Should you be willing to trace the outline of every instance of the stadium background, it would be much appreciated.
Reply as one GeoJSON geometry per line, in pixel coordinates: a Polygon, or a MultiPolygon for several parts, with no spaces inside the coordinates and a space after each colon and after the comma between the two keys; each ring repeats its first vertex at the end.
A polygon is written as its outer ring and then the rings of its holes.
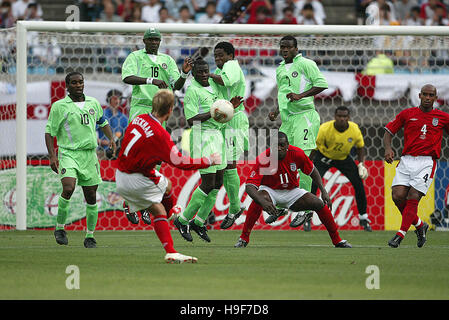
{"type": "MultiPolygon", "coordinates": [[[[370,175],[365,184],[368,198],[368,212],[375,230],[395,230],[400,222],[400,216],[392,204],[389,189],[394,172],[394,166],[384,165],[382,144],[383,126],[403,108],[417,104],[417,92],[425,82],[436,83],[439,92],[441,108],[446,112],[449,93],[445,79],[449,69],[446,53],[421,47],[419,41],[412,45],[416,55],[406,56],[398,54],[397,44],[385,37],[379,47],[379,37],[347,38],[335,45],[324,37],[298,37],[299,47],[305,56],[315,60],[329,82],[329,89],[315,99],[322,121],[332,120],[334,107],[344,104],[351,108],[353,121],[359,124],[365,137],[367,156],[367,165],[370,175]],[[380,50],[389,55],[394,64],[394,74],[364,75],[367,64],[380,50]],[[415,56],[423,56],[425,61],[419,60],[415,56]]],[[[121,89],[126,97],[130,89],[120,82],[120,67],[127,54],[141,45],[141,35],[92,35],[62,36],[55,33],[32,33],[29,40],[28,73],[27,81],[29,154],[28,187],[29,195],[27,221],[28,228],[50,228],[55,224],[55,206],[60,187],[56,177],[48,170],[43,135],[43,130],[51,103],[65,95],[63,76],[71,70],[81,71],[86,78],[85,94],[94,96],[106,107],[106,94],[110,88],[121,89]]],[[[274,76],[275,67],[281,60],[277,53],[279,37],[258,37],[236,38],[224,38],[233,42],[237,50],[236,55],[243,67],[247,80],[246,108],[252,129],[260,134],[280,126],[280,121],[270,122],[266,116],[275,106],[276,94],[274,76]]],[[[9,41],[15,37],[15,29],[0,30],[3,47],[0,83],[0,132],[14,131],[15,107],[15,84],[14,45],[9,41]]],[[[102,175],[105,182],[99,189],[98,200],[100,204],[99,229],[134,229],[123,216],[120,198],[115,194],[113,181],[115,164],[114,160],[101,160],[102,175]]],[[[337,223],[344,229],[360,229],[352,187],[338,172],[332,171],[323,178],[331,190],[337,223]]],[[[15,142],[12,136],[1,141],[1,196],[3,204],[0,210],[0,224],[6,229],[15,226],[14,207],[14,158],[15,142]]],[[[420,207],[420,216],[427,220],[435,208],[442,209],[445,205],[445,195],[449,177],[447,143],[447,137],[443,142],[443,154],[434,184],[420,207]]],[[[172,55],[180,64],[184,57],[193,53],[200,45],[211,48],[223,38],[193,36],[179,48],[180,35],[165,35],[159,51],[172,55]]],[[[326,15],[325,24],[356,24],[362,22],[360,13],[353,1],[326,1],[322,2],[326,15]]],[[[164,166],[161,171],[174,181],[178,203],[185,204],[198,179],[198,174],[186,172],[164,166]]],[[[42,20],[65,20],[67,1],[39,1],[43,12],[42,20]]],[[[68,229],[85,229],[82,193],[78,189],[72,202],[72,212],[68,229]]],[[[173,132],[187,128],[182,112],[183,91],[177,93],[178,99],[175,114],[168,123],[168,129],[173,132]]],[[[227,211],[227,200],[222,187],[214,210],[219,221],[227,211]]],[[[266,229],[288,229],[289,216],[269,227],[262,222],[256,227],[266,229]]],[[[249,164],[241,164],[239,170],[243,184],[249,164]]],[[[399,134],[394,140],[396,151],[402,147],[402,138],[399,134]]],[[[241,186],[242,202],[249,206],[249,201],[241,186]]],[[[240,228],[244,219],[243,215],[233,228],[240,228]]],[[[210,53],[207,58],[213,70],[213,60],[210,53]]],[[[123,101],[122,110],[127,112],[127,101],[123,101]]],[[[318,219],[313,219],[314,228],[319,228],[318,219]]],[[[246,15],[239,23],[245,23],[246,15]]],[[[137,229],[147,228],[140,224],[137,229]]],[[[448,39],[443,39],[442,48],[448,39]]]]}

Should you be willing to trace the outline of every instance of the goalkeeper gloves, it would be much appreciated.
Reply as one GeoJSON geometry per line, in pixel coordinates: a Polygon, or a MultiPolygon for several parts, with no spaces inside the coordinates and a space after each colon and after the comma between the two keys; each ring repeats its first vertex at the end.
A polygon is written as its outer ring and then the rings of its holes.
{"type": "Polygon", "coordinates": [[[359,163],[357,167],[358,167],[358,172],[361,179],[366,179],[368,176],[368,171],[364,165],[363,163],[359,163]]]}

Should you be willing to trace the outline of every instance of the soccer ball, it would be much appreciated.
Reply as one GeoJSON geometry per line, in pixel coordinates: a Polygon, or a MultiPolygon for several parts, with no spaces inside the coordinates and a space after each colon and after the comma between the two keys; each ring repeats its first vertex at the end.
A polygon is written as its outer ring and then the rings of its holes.
{"type": "Polygon", "coordinates": [[[221,123],[225,123],[229,121],[233,118],[234,112],[234,108],[232,104],[232,103],[227,100],[223,99],[219,99],[214,102],[210,109],[211,117],[214,118],[215,113],[216,109],[220,115],[216,121],[221,123]]]}

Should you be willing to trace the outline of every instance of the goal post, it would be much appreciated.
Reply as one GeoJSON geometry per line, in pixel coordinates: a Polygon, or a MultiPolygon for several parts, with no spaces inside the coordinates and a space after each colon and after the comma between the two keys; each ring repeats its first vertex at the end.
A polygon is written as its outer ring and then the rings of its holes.
{"type": "MultiPolygon", "coordinates": [[[[276,50],[275,39],[279,39],[281,35],[293,35],[303,39],[303,43],[307,43],[316,36],[334,39],[340,37],[358,37],[362,38],[378,36],[383,36],[392,38],[400,36],[417,36],[424,41],[430,37],[439,37],[441,44],[430,44],[420,50],[443,50],[449,42],[449,28],[441,26],[370,26],[348,25],[321,25],[317,26],[301,25],[259,25],[237,24],[176,24],[122,23],[87,22],[40,21],[18,21],[16,28],[16,98],[16,200],[16,230],[27,230],[27,107],[28,103],[27,98],[28,47],[27,38],[30,32],[58,34],[74,33],[87,34],[127,34],[136,38],[136,34],[144,33],[149,27],[156,27],[163,34],[190,35],[196,35],[199,43],[196,47],[200,47],[202,39],[199,35],[208,34],[215,40],[232,37],[242,38],[254,36],[265,37],[272,40],[268,49],[276,50]]],[[[272,76],[273,69],[261,65],[258,71],[266,79],[272,76]]],[[[310,49],[318,52],[327,50],[319,44],[312,44],[310,49]]],[[[357,120],[369,115],[368,111],[358,111],[356,115],[357,120]]],[[[328,59],[331,61],[338,60],[339,56],[337,51],[328,59]]],[[[255,56],[249,55],[249,59],[256,59],[260,58],[258,50],[255,56]]],[[[347,49],[365,51],[363,47],[357,49],[357,43],[354,48],[347,49]]],[[[251,84],[256,87],[262,83],[256,81],[251,84]]],[[[88,49],[89,44],[80,43],[80,45],[88,49]]],[[[246,44],[245,50],[250,50],[251,44],[246,44]]],[[[345,42],[338,44],[344,50],[345,42]]],[[[330,39],[328,44],[332,47],[333,43],[330,39]]],[[[99,36],[93,40],[101,40],[99,36]]],[[[326,57],[332,53],[324,53],[326,57]]],[[[190,44],[194,50],[195,44],[190,44]]],[[[275,58],[270,58],[274,64],[275,58]]],[[[339,73],[331,75],[338,77],[339,73]]],[[[349,53],[345,58],[350,59],[349,53]]],[[[376,104],[371,102],[370,107],[376,104]]],[[[373,141],[377,141],[373,136],[373,141]]]]}

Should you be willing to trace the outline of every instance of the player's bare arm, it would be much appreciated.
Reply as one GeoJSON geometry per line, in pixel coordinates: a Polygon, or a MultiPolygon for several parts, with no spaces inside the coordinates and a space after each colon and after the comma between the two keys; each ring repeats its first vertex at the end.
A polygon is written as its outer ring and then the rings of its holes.
{"type": "Polygon", "coordinates": [[[362,179],[366,179],[368,176],[368,171],[365,166],[364,164],[365,160],[365,152],[364,147],[360,147],[362,148],[357,148],[358,165],[357,164],[359,175],[362,179]]]}
{"type": "Polygon", "coordinates": [[[358,161],[360,163],[364,163],[365,161],[365,148],[363,147],[359,148],[356,148],[358,161]]]}
{"type": "Polygon", "coordinates": [[[204,122],[210,119],[211,117],[211,116],[210,112],[206,112],[197,115],[191,118],[187,119],[187,123],[188,123],[191,128],[195,122],[204,122]]]}
{"type": "Polygon", "coordinates": [[[101,128],[102,131],[108,139],[109,141],[108,143],[109,147],[113,152],[113,158],[116,154],[117,147],[116,145],[113,134],[112,130],[109,124],[108,124],[101,128]]]}
{"type": "Polygon", "coordinates": [[[224,83],[222,77],[220,75],[216,75],[216,74],[211,73],[210,72],[209,77],[213,79],[214,82],[220,85],[224,86],[224,83]]]}
{"type": "Polygon", "coordinates": [[[314,96],[320,93],[326,89],[328,88],[318,87],[313,87],[308,90],[302,93],[297,94],[292,92],[287,94],[287,98],[291,101],[297,101],[306,97],[313,96],[314,96]]]}
{"type": "Polygon", "coordinates": [[[59,162],[54,149],[54,142],[53,144],[54,138],[49,133],[45,133],[45,141],[49,156],[50,164],[51,169],[56,173],[58,173],[59,162]]]}
{"type": "Polygon", "coordinates": [[[156,79],[153,78],[150,82],[148,79],[150,78],[145,78],[133,75],[129,76],[124,79],[123,80],[124,83],[131,85],[143,85],[152,84],[156,86],[161,89],[169,88],[168,87],[168,86],[164,81],[156,79]]]}
{"type": "Polygon", "coordinates": [[[391,142],[393,137],[388,131],[385,131],[383,139],[384,144],[385,152],[384,158],[386,162],[390,164],[393,162],[395,155],[395,153],[391,146],[391,142]]]}
{"type": "Polygon", "coordinates": [[[182,89],[184,85],[187,78],[187,74],[192,70],[193,66],[193,61],[190,57],[186,57],[183,63],[182,70],[183,75],[181,75],[175,83],[174,86],[174,90],[178,90],[182,89]]]}
{"type": "Polygon", "coordinates": [[[322,180],[321,176],[315,166],[310,176],[315,184],[317,185],[321,192],[321,197],[324,203],[328,206],[331,211],[332,209],[332,203],[328,194],[322,182],[322,180]]]}
{"type": "Polygon", "coordinates": [[[271,215],[275,215],[277,214],[277,210],[276,208],[271,201],[264,197],[258,190],[255,186],[247,184],[245,190],[248,195],[258,204],[262,207],[264,211],[265,211],[271,215]]]}

